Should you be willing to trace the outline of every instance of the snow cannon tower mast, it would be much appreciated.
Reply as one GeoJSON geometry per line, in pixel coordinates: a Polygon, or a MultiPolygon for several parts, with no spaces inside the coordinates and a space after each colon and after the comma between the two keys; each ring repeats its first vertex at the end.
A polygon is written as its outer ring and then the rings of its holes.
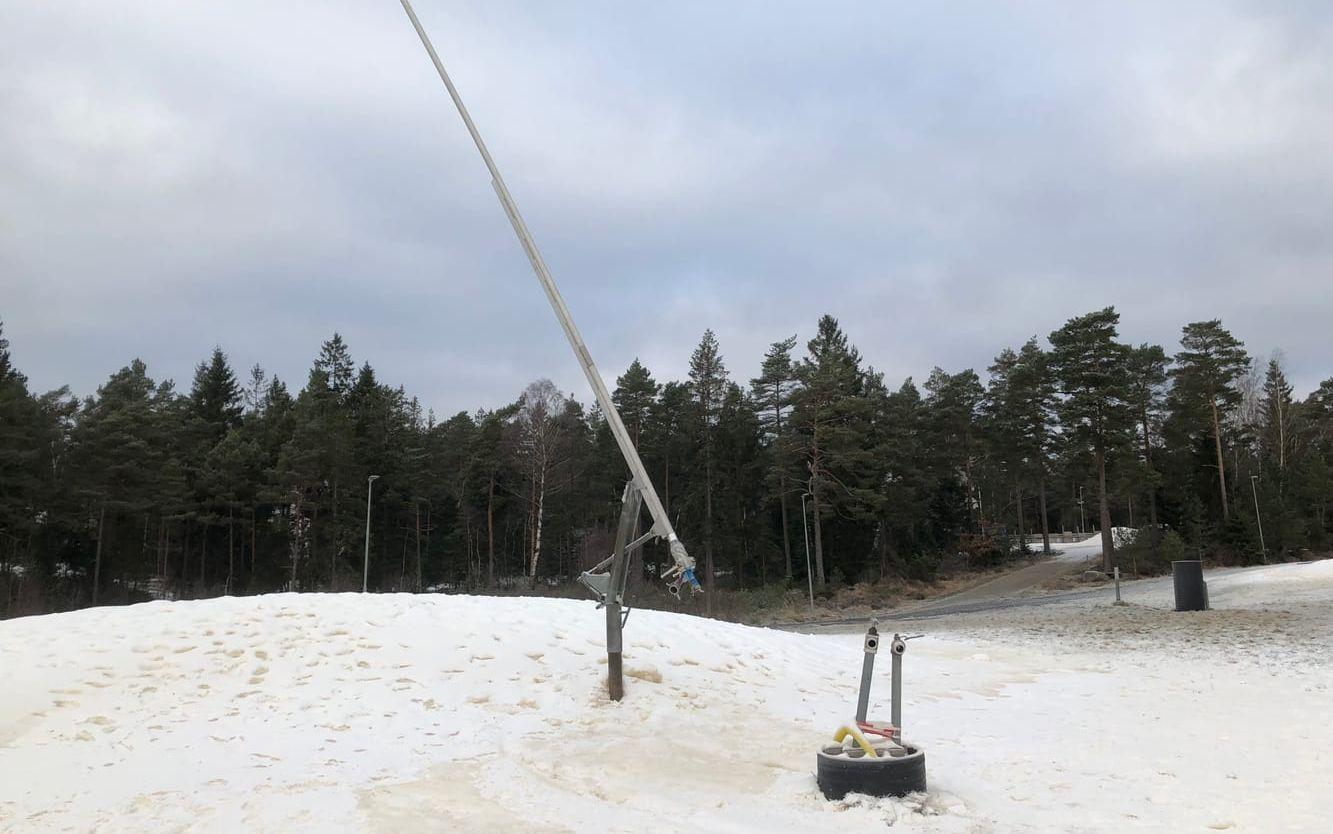
{"type": "Polygon", "coordinates": [[[572,348],[631,473],[624,496],[621,522],[615,553],[579,578],[607,609],[610,686],[611,698],[620,700],[620,630],[623,625],[621,611],[629,558],[634,551],[648,541],[659,538],[666,541],[673,563],[663,574],[673,595],[679,595],[682,587],[688,586],[695,592],[702,590],[695,575],[695,562],[679,539],[623,422],[541,254],[460,96],[409,1],[401,0],[402,5],[455,105],[491,176],[493,188],[572,348]],[[631,541],[641,503],[646,505],[653,523],[647,534],[631,541]]]}

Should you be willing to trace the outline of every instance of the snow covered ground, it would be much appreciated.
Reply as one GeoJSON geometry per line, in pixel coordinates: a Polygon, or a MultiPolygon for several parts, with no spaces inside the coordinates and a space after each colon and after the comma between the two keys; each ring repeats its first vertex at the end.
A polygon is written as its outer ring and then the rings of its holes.
{"type": "MultiPolygon", "coordinates": [[[[1168,588],[1132,585],[1127,606],[1080,602],[930,620],[906,656],[907,737],[927,749],[930,792],[921,798],[824,802],[813,783],[814,750],[853,710],[860,665],[860,635],[795,635],[658,612],[634,611],[626,630],[627,699],[615,705],[603,699],[603,617],[588,603],[546,599],[387,595],[281,595],[108,608],[0,622],[0,831],[856,831],[892,829],[913,832],[1326,831],[1333,814],[1333,758],[1328,711],[1333,685],[1333,561],[1232,573],[1210,580],[1214,612],[1170,613],[1168,588]]],[[[888,658],[882,657],[871,715],[887,719],[888,658]]]]}

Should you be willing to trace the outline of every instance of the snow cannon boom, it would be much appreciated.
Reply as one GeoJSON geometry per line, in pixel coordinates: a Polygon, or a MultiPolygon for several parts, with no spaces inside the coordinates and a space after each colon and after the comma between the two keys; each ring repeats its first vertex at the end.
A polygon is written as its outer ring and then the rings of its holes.
{"type": "Polygon", "coordinates": [[[490,174],[492,186],[588,382],[631,473],[622,501],[622,511],[615,550],[606,560],[580,576],[580,581],[598,597],[599,606],[607,609],[608,693],[613,701],[624,696],[621,669],[622,629],[625,621],[621,614],[629,564],[634,551],[653,538],[666,540],[672,563],[662,575],[676,598],[687,585],[694,593],[702,590],[694,572],[695,564],[677,535],[602,378],[564,300],[491,155],[409,0],[400,1],[459,113],[490,174]],[[640,509],[645,503],[654,524],[645,535],[635,538],[640,509]]]}

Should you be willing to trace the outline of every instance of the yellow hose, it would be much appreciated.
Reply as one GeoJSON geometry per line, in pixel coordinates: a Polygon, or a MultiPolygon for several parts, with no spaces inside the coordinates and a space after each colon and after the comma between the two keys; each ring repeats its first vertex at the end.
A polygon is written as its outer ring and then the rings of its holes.
{"type": "Polygon", "coordinates": [[[864,752],[867,756],[876,757],[877,753],[869,741],[861,731],[855,727],[844,725],[837,730],[834,736],[835,742],[842,742],[846,737],[851,736],[864,752]]]}

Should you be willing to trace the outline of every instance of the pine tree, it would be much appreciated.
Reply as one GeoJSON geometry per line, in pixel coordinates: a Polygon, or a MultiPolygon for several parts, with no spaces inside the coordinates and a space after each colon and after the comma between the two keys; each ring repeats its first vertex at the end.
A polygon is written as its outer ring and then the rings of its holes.
{"type": "Polygon", "coordinates": [[[1099,508],[1104,570],[1110,573],[1113,563],[1113,543],[1106,475],[1108,457],[1123,445],[1132,422],[1127,386],[1128,347],[1116,341],[1119,316],[1112,307],[1069,320],[1062,328],[1050,334],[1052,368],[1062,396],[1056,407],[1066,438],[1076,450],[1093,453],[1099,484],[1099,508]]]}
{"type": "Polygon", "coordinates": [[[726,387],[719,410],[715,451],[717,481],[726,488],[719,490],[717,498],[718,537],[721,552],[731,556],[729,567],[736,578],[737,587],[744,587],[748,576],[762,577],[765,571],[763,554],[760,548],[760,532],[763,468],[760,452],[760,430],[753,406],[737,383],[729,383],[726,387]]]}
{"type": "Polygon", "coordinates": [[[1025,458],[1024,427],[1021,414],[1023,393],[1012,379],[1018,364],[1018,354],[1007,347],[996,358],[988,370],[990,377],[982,409],[985,418],[983,427],[990,453],[991,463],[1000,470],[1002,481],[1014,498],[1016,527],[1021,549],[1023,529],[1022,492],[1027,463],[1025,458]]]}
{"type": "Polygon", "coordinates": [[[1156,531],[1158,526],[1157,499],[1159,477],[1153,461],[1154,435],[1161,420],[1169,360],[1161,347],[1144,343],[1129,351],[1126,392],[1128,401],[1138,427],[1145,484],[1149,502],[1149,518],[1152,529],[1156,531]]]}
{"type": "Polygon", "coordinates": [[[1050,474],[1049,461],[1053,439],[1054,382],[1051,373],[1049,356],[1040,348],[1036,338],[1031,338],[1020,350],[1011,377],[1011,384],[1015,397],[1015,411],[1018,428],[1018,448],[1027,481],[1036,480],[1039,516],[1043,541],[1043,554],[1051,554],[1050,541],[1049,517],[1047,509],[1047,480],[1050,474]]]}
{"type": "Polygon", "coordinates": [[[802,459],[808,474],[807,491],[811,498],[815,552],[815,582],[821,590],[827,582],[825,544],[825,521],[853,498],[848,485],[859,476],[870,455],[862,440],[869,426],[869,407],[863,395],[864,378],[858,351],[850,345],[834,317],[825,314],[819,321],[816,335],[807,344],[808,356],[796,367],[800,387],[793,400],[792,425],[794,432],[794,450],[802,459]]]}
{"type": "Polygon", "coordinates": [[[1250,362],[1243,344],[1222,327],[1220,320],[1190,323],[1184,327],[1181,341],[1182,349],[1175,357],[1176,366],[1172,373],[1180,400],[1197,421],[1208,423],[1213,435],[1221,509],[1224,523],[1230,519],[1230,513],[1222,432],[1223,417],[1240,404],[1241,395],[1236,383],[1248,369],[1250,362]]]}
{"type": "MultiPolygon", "coordinates": [[[[161,424],[155,417],[155,402],[160,402],[158,386],[148,377],[145,364],[138,359],[111,376],[85,404],[74,439],[75,470],[80,474],[78,489],[86,501],[86,510],[96,529],[96,545],[93,562],[91,597],[94,606],[99,602],[105,556],[127,556],[131,549],[126,543],[115,555],[104,546],[108,535],[114,533],[122,516],[144,512],[153,505],[162,459],[163,445],[155,430],[161,424]],[[109,513],[112,527],[107,526],[109,513]]],[[[128,570],[134,566],[122,562],[121,567],[128,570]]]]}
{"type": "Polygon", "coordinates": [[[979,441],[979,415],[984,392],[977,374],[971,368],[951,375],[938,367],[933,369],[924,386],[927,393],[925,403],[929,418],[930,446],[933,452],[932,468],[950,478],[961,478],[966,507],[966,516],[972,529],[979,529],[984,513],[984,506],[977,487],[976,471],[982,451],[982,445],[979,441]]]}

